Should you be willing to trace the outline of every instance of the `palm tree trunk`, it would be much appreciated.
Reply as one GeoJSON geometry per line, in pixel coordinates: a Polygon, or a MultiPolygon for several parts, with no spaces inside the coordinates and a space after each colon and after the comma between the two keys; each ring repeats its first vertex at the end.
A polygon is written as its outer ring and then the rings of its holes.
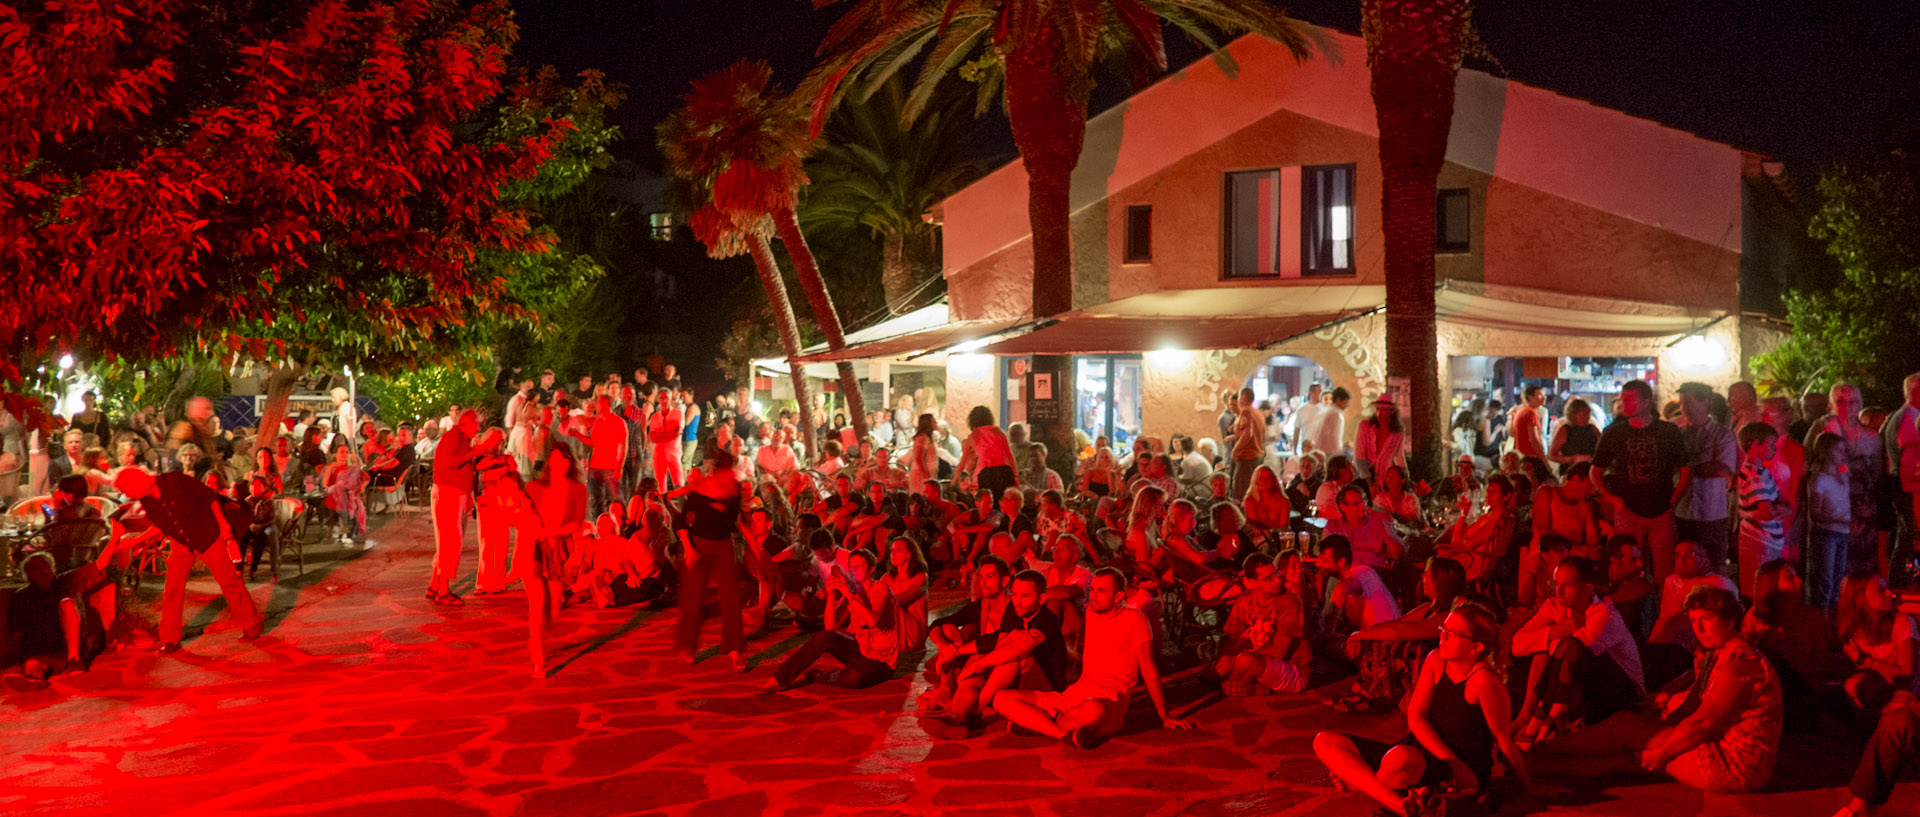
{"type": "MultiPolygon", "coordinates": [[[[783,347],[790,364],[790,375],[792,379],[801,429],[796,438],[801,441],[810,441],[815,427],[812,415],[812,402],[809,396],[803,364],[798,361],[801,349],[795,315],[770,244],[764,235],[755,234],[747,237],[747,242],[763,287],[766,291],[783,347]]],[[[817,456],[816,446],[808,443],[805,454],[809,461],[817,456]]]]}
{"type": "MultiPolygon", "coordinates": [[[[1063,64],[1066,46],[1057,27],[1043,24],[1032,31],[1004,53],[1007,109],[1015,141],[1029,178],[1028,203],[1033,259],[1031,317],[1045,318],[1070,310],[1073,305],[1073,262],[1070,217],[1071,176],[1083,146],[1086,116],[1086,95],[1074,89],[1089,87],[1090,83],[1075,80],[1063,64]]],[[[1029,421],[1031,439],[1047,445],[1049,466],[1064,476],[1073,473],[1077,453],[1073,437],[1073,396],[1070,357],[1036,355],[1031,363],[1034,373],[1054,373],[1055,396],[1061,403],[1056,420],[1029,421]]]]}
{"type": "Polygon", "coordinates": [[[884,234],[883,238],[881,277],[887,308],[895,314],[908,312],[930,300],[928,292],[916,292],[916,287],[940,273],[941,263],[938,256],[937,231],[931,228],[884,234]]]}
{"type": "MultiPolygon", "coordinates": [[[[794,208],[783,208],[774,214],[774,222],[780,238],[794,264],[797,276],[817,323],[823,331],[829,350],[838,351],[846,347],[839,315],[818,269],[817,262],[801,231],[794,208]]],[[[863,395],[849,361],[836,362],[839,383],[858,439],[865,440],[868,434],[863,395]]]]}
{"type": "Polygon", "coordinates": [[[281,425],[286,415],[290,397],[299,379],[307,373],[307,363],[295,361],[272,369],[264,383],[266,398],[258,424],[258,440],[265,444],[271,444],[281,431],[281,425]]]}
{"type": "Polygon", "coordinates": [[[1379,125],[1386,288],[1388,375],[1406,378],[1410,384],[1408,429],[1417,479],[1439,476],[1442,440],[1435,307],[1434,230],[1437,175],[1444,162],[1453,109],[1455,80],[1464,48],[1468,9],[1466,0],[1365,0],[1363,6],[1373,96],[1379,125]]]}

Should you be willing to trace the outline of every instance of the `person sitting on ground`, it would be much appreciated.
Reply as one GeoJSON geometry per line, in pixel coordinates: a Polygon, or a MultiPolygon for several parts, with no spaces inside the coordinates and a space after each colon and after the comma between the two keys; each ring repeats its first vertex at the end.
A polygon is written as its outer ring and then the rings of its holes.
{"type": "Polygon", "coordinates": [[[906,490],[909,485],[909,474],[895,463],[892,452],[887,447],[877,447],[870,463],[858,473],[861,481],[869,487],[877,483],[883,485],[886,490],[906,490]]]}
{"type": "Polygon", "coordinates": [[[1044,444],[1036,442],[1027,444],[1031,453],[1029,458],[1031,466],[1027,472],[1022,474],[1020,484],[1040,490],[1051,490],[1060,491],[1065,489],[1064,482],[1058,473],[1047,466],[1048,447],[1044,444]]]}
{"type": "Polygon", "coordinates": [[[819,682],[845,689],[862,689],[890,679],[902,653],[903,616],[891,594],[891,585],[873,574],[875,555],[863,549],[848,553],[844,566],[836,566],[827,583],[827,590],[850,615],[847,629],[823,629],[788,657],[760,689],[764,694],[788,690],[801,682],[804,674],[806,682],[819,682]],[[823,656],[830,654],[842,665],[837,672],[809,672],[809,668],[823,656]]]}
{"type": "MultiPolygon", "coordinates": [[[[1046,577],[1029,569],[1014,576],[1009,588],[1006,618],[995,631],[956,646],[951,652],[942,650],[941,680],[950,691],[942,707],[936,706],[931,725],[939,737],[967,737],[981,726],[980,712],[1003,689],[1062,690],[1070,662],[1059,620],[1045,605],[1046,577]]],[[[1093,631],[1089,630],[1089,645],[1093,644],[1093,631]]],[[[983,559],[982,571],[989,569],[983,559]]],[[[995,707],[1004,715],[1007,710],[995,707]]]]}
{"type": "Polygon", "coordinates": [[[1756,575],[1762,596],[1755,600],[1742,625],[1742,635],[1771,661],[1781,680],[1788,732],[1802,733],[1817,726],[1820,692],[1829,674],[1830,644],[1828,621],[1823,611],[1804,600],[1805,584],[1793,564],[1783,559],[1775,559],[1761,566],[1756,575]]]}
{"type": "Polygon", "coordinates": [[[1598,722],[1637,705],[1646,693],[1638,648],[1617,609],[1594,592],[1598,568],[1584,557],[1563,556],[1553,572],[1553,595],[1546,597],[1512,639],[1511,654],[1526,664],[1525,699],[1515,718],[1516,733],[1532,742],[1567,732],[1579,722],[1598,722]]]}
{"type": "Polygon", "coordinates": [[[1421,592],[1426,600],[1401,616],[1360,629],[1347,636],[1345,643],[1346,656],[1356,664],[1357,674],[1350,694],[1329,703],[1334,709],[1345,712],[1368,713],[1401,707],[1412,690],[1424,657],[1439,640],[1439,629],[1448,614],[1463,601],[1467,588],[1464,569],[1457,561],[1443,557],[1431,557],[1421,575],[1421,592]]]}
{"type": "Polygon", "coordinates": [[[1888,802],[1902,773],[1920,757],[1920,702],[1890,705],[1879,719],[1857,766],[1848,788],[1851,798],[1833,817],[1870,817],[1888,802]]]}
{"type": "Polygon", "coordinates": [[[1066,534],[1055,538],[1048,552],[1052,561],[1036,563],[1036,567],[1047,579],[1046,603],[1062,623],[1062,632],[1068,641],[1069,650],[1078,655],[1077,643],[1083,628],[1083,610],[1090,587],[1092,572],[1080,563],[1085,549],[1083,540],[1073,534],[1066,534]]]}
{"type": "Polygon", "coordinates": [[[1163,727],[1188,730],[1193,724],[1169,715],[1154,653],[1152,629],[1143,613],[1124,604],[1127,588],[1125,575],[1113,567],[1103,567],[1095,573],[1089,595],[1083,669],[1078,681],[1060,691],[1007,688],[993,696],[993,705],[1012,725],[1065,742],[1077,748],[1090,749],[1118,732],[1123,724],[1136,678],[1142,681],[1163,727]]]}
{"type": "Polygon", "coordinates": [[[1051,553],[1058,538],[1067,535],[1074,536],[1082,542],[1087,541],[1088,533],[1086,522],[1084,518],[1066,508],[1064,498],[1059,490],[1047,490],[1039,495],[1038,508],[1033,520],[1039,551],[1051,553]]]}
{"type": "Polygon", "coordinates": [[[1305,690],[1313,652],[1306,638],[1306,607],[1300,596],[1288,591],[1289,574],[1293,574],[1295,587],[1305,566],[1297,553],[1289,552],[1276,559],[1260,552],[1247,555],[1242,580],[1248,591],[1235,600],[1223,628],[1224,642],[1211,670],[1221,678],[1224,694],[1235,697],[1262,695],[1272,692],[1295,693],[1305,690]]]}
{"type": "Polygon", "coordinates": [[[828,600],[826,582],[835,559],[835,541],[832,532],[818,526],[819,520],[814,514],[801,514],[799,526],[806,553],[784,561],[782,571],[782,601],[795,617],[795,623],[803,632],[829,628],[831,623],[825,621],[828,600]]]}
{"type": "Polygon", "coordinates": [[[1913,615],[1900,612],[1884,577],[1870,566],[1850,574],[1842,580],[1835,630],[1842,649],[1854,668],[1853,674],[1845,680],[1844,689],[1856,708],[1870,715],[1877,714],[1890,703],[1903,703],[1913,699],[1916,661],[1916,642],[1920,640],[1920,630],[1913,615]]]}
{"type": "Polygon", "coordinates": [[[1337,579],[1337,583],[1328,596],[1322,616],[1322,625],[1333,635],[1371,627],[1401,616],[1400,607],[1377,571],[1367,565],[1355,563],[1351,544],[1345,537],[1334,535],[1321,540],[1315,564],[1323,575],[1337,579]]]}
{"type": "MultiPolygon", "coordinates": [[[[739,524],[747,570],[759,586],[758,600],[746,615],[747,623],[754,630],[767,630],[771,624],[772,604],[779,597],[782,574],[779,561],[792,548],[792,542],[776,530],[773,511],[764,505],[744,511],[739,524]]],[[[777,500],[778,490],[770,492],[777,500]]]]}
{"type": "Polygon", "coordinates": [[[88,619],[86,608],[77,603],[71,582],[56,574],[53,558],[45,553],[36,553],[27,557],[21,567],[28,583],[14,592],[8,603],[4,643],[0,643],[0,666],[13,668],[4,675],[4,685],[16,692],[29,692],[44,689],[52,678],[84,672],[101,642],[98,619],[88,619]]]}
{"type": "Polygon", "coordinates": [[[1633,710],[1620,712],[1596,725],[1535,746],[1534,762],[1543,774],[1592,779],[1661,772],[1692,788],[1722,794],[1753,792],[1768,782],[1774,770],[1783,715],[1782,695],[1778,677],[1762,653],[1740,636],[1741,611],[1738,596],[1729,588],[1708,586],[1694,589],[1684,600],[1690,627],[1701,649],[1692,671],[1652,698],[1656,715],[1633,710]]]}
{"type": "Polygon", "coordinates": [[[1496,749],[1525,790],[1533,788],[1527,764],[1510,735],[1510,698],[1491,663],[1496,647],[1498,628],[1493,614],[1477,604],[1461,604],[1442,621],[1439,646],[1424,659],[1406,710],[1409,734],[1393,745],[1339,732],[1318,732],[1313,741],[1314,752],[1339,783],[1380,803],[1388,813],[1406,817],[1436,809],[1450,790],[1462,793],[1484,792],[1491,782],[1496,749]]]}
{"type": "Polygon", "coordinates": [[[1356,562],[1380,570],[1389,570],[1405,552],[1405,547],[1394,530],[1391,519],[1385,514],[1371,510],[1365,488],[1355,484],[1346,484],[1336,490],[1334,507],[1321,507],[1322,516],[1329,519],[1324,534],[1344,536],[1352,545],[1356,562]]]}
{"type": "Polygon", "coordinates": [[[1624,620],[1637,642],[1645,643],[1657,616],[1660,586],[1650,577],[1638,539],[1629,534],[1616,534],[1607,541],[1602,572],[1604,581],[1599,592],[1620,611],[1624,620]]]}
{"type": "Polygon", "coordinates": [[[963,574],[982,555],[987,553],[987,540],[994,532],[1007,532],[1009,520],[999,512],[994,494],[986,489],[976,492],[974,508],[950,522],[947,529],[953,559],[961,561],[963,574]]]}
{"type": "Polygon", "coordinates": [[[1642,654],[1648,688],[1659,688],[1680,673],[1692,662],[1696,644],[1685,601],[1694,591],[1704,587],[1718,588],[1737,593],[1733,583],[1724,576],[1710,571],[1705,549],[1697,543],[1685,541],[1675,544],[1674,573],[1667,577],[1660,592],[1659,613],[1642,654]]]}

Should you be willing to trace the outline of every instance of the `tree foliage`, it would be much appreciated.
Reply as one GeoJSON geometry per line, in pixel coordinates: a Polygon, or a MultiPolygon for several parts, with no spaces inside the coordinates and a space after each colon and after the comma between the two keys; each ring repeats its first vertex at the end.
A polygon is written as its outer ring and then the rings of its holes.
{"type": "Polygon", "coordinates": [[[1794,335],[1779,348],[1755,359],[1754,366],[1764,377],[1821,388],[1841,379],[1861,386],[1868,403],[1891,407],[1902,403],[1901,379],[1920,369],[1920,283],[1920,159],[1891,154],[1870,167],[1841,167],[1823,176],[1819,186],[1821,205],[1809,229],[1840,267],[1839,283],[1827,290],[1790,292],[1785,299],[1794,335]]]}
{"type": "Polygon", "coordinates": [[[411,370],[360,378],[358,385],[361,393],[373,398],[379,407],[381,417],[391,424],[434,418],[443,414],[449,405],[470,406],[481,403],[491,403],[497,399],[489,382],[474,377],[464,369],[443,365],[430,365],[411,370]]]}
{"type": "Polygon", "coordinates": [[[589,260],[550,253],[554,238],[535,224],[534,205],[583,178],[615,133],[598,117],[620,94],[590,74],[575,88],[563,88],[548,73],[515,75],[506,62],[517,33],[504,0],[244,0],[204,4],[177,0],[77,1],[0,7],[0,59],[10,70],[0,89],[0,255],[11,274],[0,277],[0,299],[19,308],[0,312],[0,384],[19,381],[13,363],[54,346],[113,356],[165,357],[184,350],[261,360],[329,358],[365,369],[455,358],[480,345],[500,321],[537,321],[544,299],[595,272],[589,260]]]}

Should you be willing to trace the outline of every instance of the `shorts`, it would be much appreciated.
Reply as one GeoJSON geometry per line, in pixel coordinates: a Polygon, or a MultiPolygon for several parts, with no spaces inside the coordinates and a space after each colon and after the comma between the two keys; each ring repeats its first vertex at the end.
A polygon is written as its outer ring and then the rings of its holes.
{"type": "MultiPolygon", "coordinates": [[[[1343,733],[1354,744],[1361,759],[1374,769],[1378,769],[1389,751],[1397,746],[1407,746],[1419,752],[1425,760],[1422,776],[1415,786],[1421,788],[1441,788],[1452,782],[1454,778],[1452,767],[1432,754],[1411,734],[1392,744],[1343,733]]],[[[1483,784],[1488,780],[1491,772],[1491,756],[1485,772],[1475,768],[1475,773],[1483,784]]]]}
{"type": "Polygon", "coordinates": [[[1294,664],[1282,658],[1260,655],[1255,655],[1263,662],[1261,674],[1245,688],[1240,688],[1239,682],[1230,680],[1223,684],[1223,689],[1229,696],[1242,697],[1259,694],[1261,689],[1283,693],[1295,693],[1305,690],[1308,678],[1294,664]]]}
{"type": "Polygon", "coordinates": [[[1106,705],[1106,712],[1102,722],[1094,724],[1095,731],[1105,734],[1117,733],[1124,722],[1128,701],[1097,696],[1070,687],[1066,692],[1044,691],[1031,692],[1030,702],[1056,720],[1075,707],[1085,703],[1097,701],[1106,705]]]}

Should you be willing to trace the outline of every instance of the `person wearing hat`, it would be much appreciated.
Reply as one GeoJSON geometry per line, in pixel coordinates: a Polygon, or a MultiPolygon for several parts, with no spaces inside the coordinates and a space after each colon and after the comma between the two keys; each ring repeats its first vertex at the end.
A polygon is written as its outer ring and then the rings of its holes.
{"type": "Polygon", "coordinates": [[[1354,447],[1354,459],[1359,479],[1374,479],[1383,470],[1395,465],[1405,466],[1405,436],[1398,413],[1398,408],[1390,393],[1382,392],[1374,402],[1372,415],[1362,421],[1357,431],[1354,447]]]}
{"type": "Polygon", "coordinates": [[[172,543],[167,562],[159,630],[160,652],[169,653],[180,650],[185,584],[196,558],[206,563],[226,600],[231,619],[244,628],[240,640],[247,643],[261,637],[264,623],[227,554],[236,541],[235,529],[245,529],[252,519],[248,511],[187,474],[176,472],[155,475],[132,468],[120,470],[114,477],[114,487],[130,501],[138,501],[151,529],[116,542],[114,547],[131,549],[163,535],[172,543]]]}

